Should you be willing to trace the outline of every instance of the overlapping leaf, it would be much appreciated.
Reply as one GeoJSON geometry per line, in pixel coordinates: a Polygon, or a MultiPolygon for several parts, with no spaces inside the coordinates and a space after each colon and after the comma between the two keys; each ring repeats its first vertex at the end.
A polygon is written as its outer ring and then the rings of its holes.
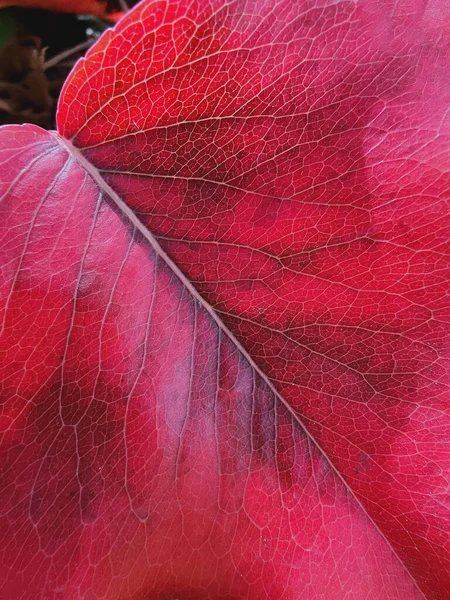
{"type": "Polygon", "coordinates": [[[5,6],[17,5],[27,8],[39,8],[47,10],[57,11],[81,14],[91,14],[100,17],[113,20],[117,20],[122,14],[120,9],[121,5],[118,0],[0,0],[0,7],[5,6]]]}

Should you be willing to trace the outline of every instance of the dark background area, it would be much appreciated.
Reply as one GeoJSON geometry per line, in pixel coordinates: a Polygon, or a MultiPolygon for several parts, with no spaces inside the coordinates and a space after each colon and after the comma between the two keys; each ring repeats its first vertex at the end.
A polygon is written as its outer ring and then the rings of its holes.
{"type": "MultiPolygon", "coordinates": [[[[0,8],[0,124],[21,123],[33,123],[47,129],[55,129],[55,116],[58,97],[65,80],[75,63],[88,49],[105,29],[114,25],[108,18],[108,14],[114,15],[124,5],[120,0],[106,0],[106,20],[88,15],[80,15],[14,6],[0,8]]],[[[137,4],[137,0],[127,0],[127,7],[137,4]]]]}

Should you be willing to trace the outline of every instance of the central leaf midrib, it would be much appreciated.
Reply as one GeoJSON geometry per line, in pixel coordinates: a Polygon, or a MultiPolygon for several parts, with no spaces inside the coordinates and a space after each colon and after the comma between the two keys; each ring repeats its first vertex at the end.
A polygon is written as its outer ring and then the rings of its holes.
{"type": "Polygon", "coordinates": [[[103,178],[98,169],[83,156],[82,152],[69,141],[56,132],[52,132],[57,141],[83,168],[103,192],[107,194],[121,212],[148,242],[157,255],[161,258],[191,295],[206,311],[216,324],[236,347],[252,369],[258,374],[276,398],[286,409],[292,418],[330,464],[333,472],[351,494],[355,501],[382,537],[405,570],[425,600],[427,599],[415,579],[386,536],[371,516],[354,491],[334,464],[320,444],[311,433],[290,405],[275,387],[271,380],[255,362],[247,351],[218,315],[213,307],[204,299],[191,282],[177,265],[162,248],[153,234],[142,222],[134,212],[118,194],[103,178]]]}

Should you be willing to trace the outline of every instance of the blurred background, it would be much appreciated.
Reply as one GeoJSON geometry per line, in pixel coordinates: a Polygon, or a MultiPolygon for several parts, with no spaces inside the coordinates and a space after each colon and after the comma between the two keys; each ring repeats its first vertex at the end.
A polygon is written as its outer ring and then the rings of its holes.
{"type": "Polygon", "coordinates": [[[83,55],[105,29],[112,26],[131,7],[139,0],[18,0],[14,2],[4,2],[0,0],[0,124],[21,123],[33,123],[47,129],[55,129],[55,116],[58,97],[65,80],[76,61],[83,55]]]}

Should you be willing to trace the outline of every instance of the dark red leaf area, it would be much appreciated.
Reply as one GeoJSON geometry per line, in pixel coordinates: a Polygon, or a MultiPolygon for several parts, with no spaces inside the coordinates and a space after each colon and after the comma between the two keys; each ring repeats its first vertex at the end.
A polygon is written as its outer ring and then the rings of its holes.
{"type": "Polygon", "coordinates": [[[412,0],[400,4],[368,1],[356,3],[249,2],[218,3],[171,3],[142,8],[100,43],[74,74],[66,90],[59,117],[60,127],[141,219],[221,318],[301,419],[362,502],[427,595],[447,599],[450,588],[448,485],[449,453],[448,355],[450,310],[448,298],[449,264],[448,173],[449,123],[447,117],[450,94],[445,74],[450,62],[448,14],[412,0]],[[103,48],[120,60],[105,73],[103,48]]]}
{"type": "Polygon", "coordinates": [[[0,156],[3,172],[0,234],[2,245],[0,380],[2,405],[0,520],[1,597],[7,600],[68,599],[107,600],[183,598],[264,599],[344,599],[350,594],[359,599],[412,600],[422,597],[392,550],[303,429],[219,327],[139,233],[53,136],[36,128],[11,126],[2,130],[0,156]]]}

